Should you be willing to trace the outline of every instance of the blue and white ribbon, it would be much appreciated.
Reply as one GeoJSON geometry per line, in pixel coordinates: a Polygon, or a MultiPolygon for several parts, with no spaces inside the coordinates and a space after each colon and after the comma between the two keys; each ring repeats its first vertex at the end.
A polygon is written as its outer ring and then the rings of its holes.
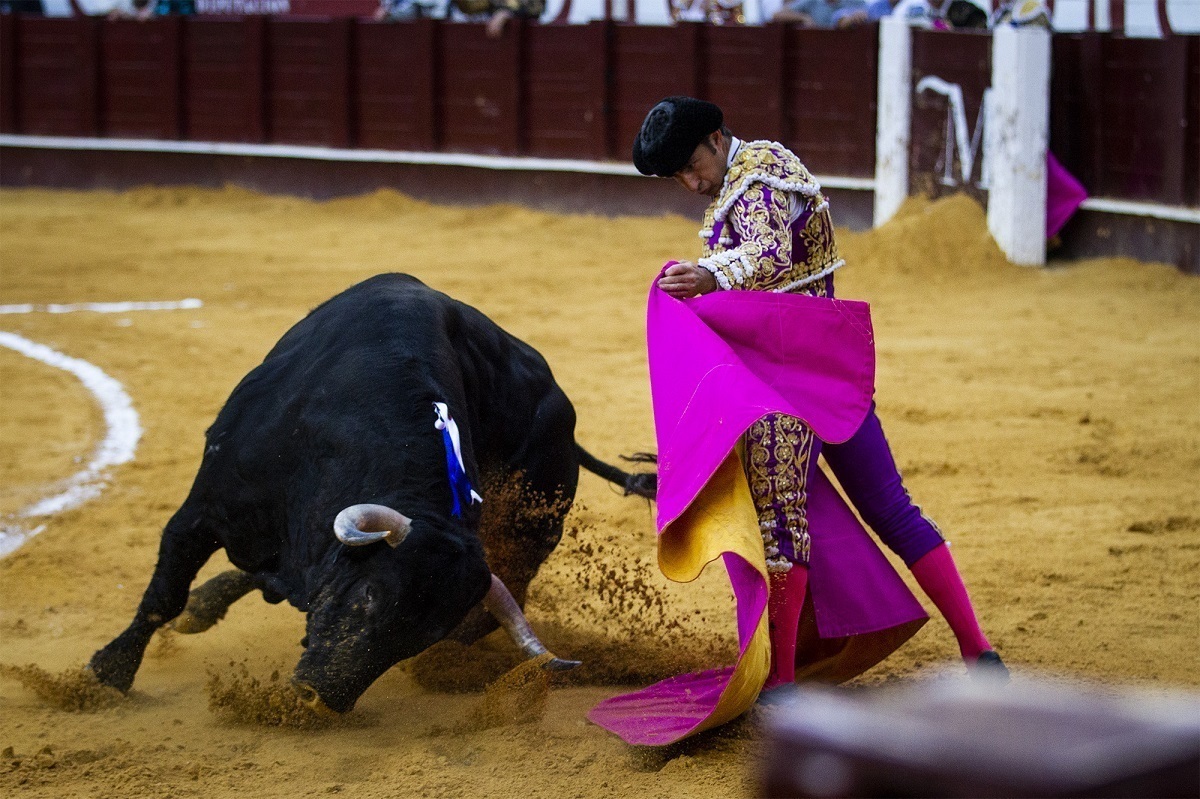
{"type": "Polygon", "coordinates": [[[447,467],[453,502],[452,511],[453,516],[461,516],[463,504],[482,503],[482,497],[473,489],[465,472],[461,452],[460,436],[457,424],[450,415],[447,403],[433,402],[436,417],[435,428],[442,431],[447,460],[447,467]]]}

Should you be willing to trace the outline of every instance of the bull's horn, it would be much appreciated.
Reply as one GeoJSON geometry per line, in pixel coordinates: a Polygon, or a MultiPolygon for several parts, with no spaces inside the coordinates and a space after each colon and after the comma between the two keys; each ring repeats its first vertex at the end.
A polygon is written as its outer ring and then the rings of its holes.
{"type": "MultiPolygon", "coordinates": [[[[546,654],[547,650],[534,633],[521,609],[502,581],[494,573],[491,578],[491,586],[483,602],[484,606],[503,626],[517,645],[530,659],[546,654]]],[[[580,665],[580,661],[564,660],[555,656],[542,666],[548,670],[567,670],[580,665]]]]}
{"type": "Polygon", "coordinates": [[[398,546],[411,531],[411,519],[391,508],[376,504],[356,504],[343,509],[336,517],[334,523],[334,532],[339,541],[350,546],[366,545],[381,540],[385,541],[393,548],[398,546]]]}

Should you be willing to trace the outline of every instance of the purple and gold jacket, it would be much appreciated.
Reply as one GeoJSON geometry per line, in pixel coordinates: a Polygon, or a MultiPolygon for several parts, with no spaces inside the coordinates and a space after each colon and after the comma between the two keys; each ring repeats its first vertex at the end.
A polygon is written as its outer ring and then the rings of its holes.
{"type": "Polygon", "coordinates": [[[729,165],[721,190],[706,211],[700,236],[704,242],[704,253],[697,263],[715,276],[719,288],[803,293],[824,296],[828,282],[824,279],[845,262],[839,257],[828,205],[816,180],[794,154],[774,141],[743,142],[733,139],[729,165]]]}

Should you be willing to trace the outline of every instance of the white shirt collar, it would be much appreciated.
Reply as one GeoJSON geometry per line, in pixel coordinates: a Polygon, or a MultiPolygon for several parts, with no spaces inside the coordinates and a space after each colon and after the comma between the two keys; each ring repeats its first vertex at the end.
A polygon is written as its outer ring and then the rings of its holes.
{"type": "Polygon", "coordinates": [[[731,166],[742,143],[741,140],[731,134],[729,151],[727,157],[727,168],[731,166]]]}

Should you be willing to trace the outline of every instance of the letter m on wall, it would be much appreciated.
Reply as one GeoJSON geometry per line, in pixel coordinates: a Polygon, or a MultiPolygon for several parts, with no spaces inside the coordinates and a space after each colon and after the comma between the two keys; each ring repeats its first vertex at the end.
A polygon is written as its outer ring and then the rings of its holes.
{"type": "Polygon", "coordinates": [[[961,86],[949,83],[935,76],[924,76],[916,87],[917,95],[930,91],[945,98],[947,104],[941,182],[942,186],[953,187],[966,186],[972,183],[979,189],[988,189],[988,177],[986,159],[980,158],[982,154],[983,129],[986,122],[991,88],[984,90],[973,132],[968,126],[965,103],[961,86]]]}
{"type": "Polygon", "coordinates": [[[987,124],[986,99],[990,93],[991,61],[991,35],[962,32],[912,31],[912,106],[909,160],[909,193],[936,197],[964,191],[986,204],[986,192],[989,184],[984,144],[987,124]]]}

